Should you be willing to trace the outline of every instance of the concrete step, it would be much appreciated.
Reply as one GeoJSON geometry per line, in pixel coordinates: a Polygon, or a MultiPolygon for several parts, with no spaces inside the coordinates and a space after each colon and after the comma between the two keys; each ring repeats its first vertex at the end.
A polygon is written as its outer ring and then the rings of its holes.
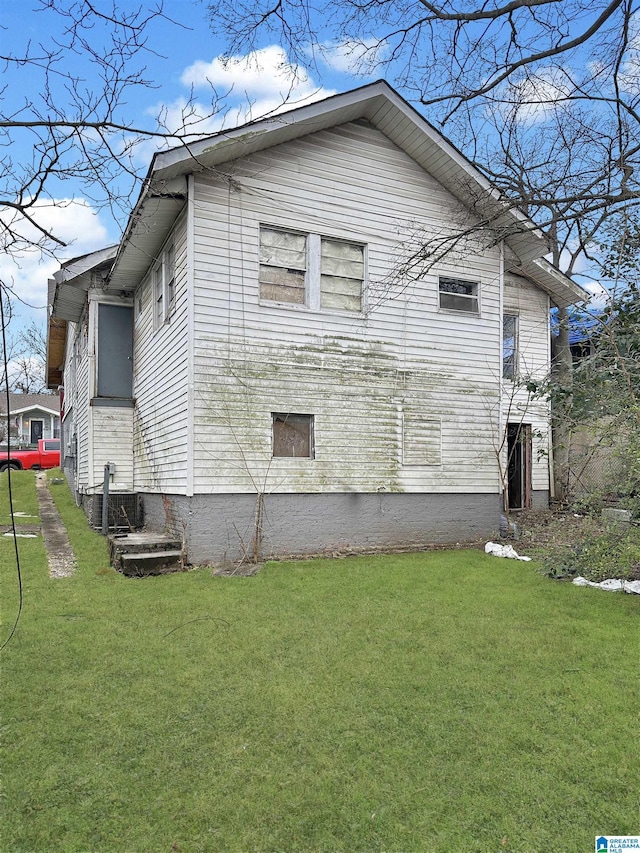
{"type": "Polygon", "coordinates": [[[155,575],[182,570],[184,565],[181,541],[170,535],[145,532],[140,533],[116,534],[108,536],[111,561],[113,567],[127,576],[138,577],[149,575],[155,575]]]}
{"type": "Polygon", "coordinates": [[[120,553],[119,558],[119,565],[113,565],[128,577],[142,577],[150,575],[156,575],[183,570],[182,550],[154,550],[149,552],[120,553]]]}
{"type": "Polygon", "coordinates": [[[116,534],[108,535],[109,546],[112,553],[117,551],[121,553],[149,552],[155,550],[164,550],[181,549],[182,543],[179,539],[167,534],[159,534],[147,532],[136,532],[138,533],[116,534]]]}

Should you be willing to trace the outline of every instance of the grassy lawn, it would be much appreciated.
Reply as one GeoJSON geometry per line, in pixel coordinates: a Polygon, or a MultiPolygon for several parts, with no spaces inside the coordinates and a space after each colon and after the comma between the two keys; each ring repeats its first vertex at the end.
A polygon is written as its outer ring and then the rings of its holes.
{"type": "MultiPolygon", "coordinates": [[[[75,577],[49,580],[42,540],[20,540],[26,601],[18,632],[3,654],[3,851],[130,853],[200,853],[204,851],[437,851],[441,853],[497,853],[501,851],[591,853],[596,834],[635,834],[639,831],[637,714],[639,599],[541,578],[533,565],[495,559],[474,550],[270,564],[253,578],[219,578],[206,569],[145,580],[126,579],[109,569],[103,539],[89,531],[63,485],[51,491],[65,517],[80,563],[75,577]]],[[[18,598],[11,539],[0,539],[4,640],[13,621],[18,598]]],[[[31,505],[32,473],[13,477],[25,508],[31,505]]],[[[6,475],[1,475],[0,500],[6,498],[6,475]]]]}

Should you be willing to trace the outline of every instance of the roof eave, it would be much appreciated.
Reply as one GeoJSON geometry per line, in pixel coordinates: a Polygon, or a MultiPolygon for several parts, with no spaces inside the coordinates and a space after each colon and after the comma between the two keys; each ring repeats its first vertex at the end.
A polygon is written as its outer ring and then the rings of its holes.
{"type": "Polygon", "coordinates": [[[544,258],[537,258],[530,262],[523,263],[519,266],[512,266],[510,271],[522,275],[531,280],[548,294],[553,304],[558,307],[567,307],[588,300],[590,295],[587,291],[544,258]]]}

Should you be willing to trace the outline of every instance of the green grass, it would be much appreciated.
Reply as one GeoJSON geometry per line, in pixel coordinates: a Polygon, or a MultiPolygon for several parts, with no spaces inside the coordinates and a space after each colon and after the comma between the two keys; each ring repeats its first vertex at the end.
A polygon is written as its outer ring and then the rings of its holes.
{"type": "MultiPolygon", "coordinates": [[[[128,580],[106,568],[104,540],[89,531],[62,485],[52,491],[66,518],[81,567],[72,579],[49,580],[41,540],[20,540],[26,602],[17,635],[3,653],[4,799],[3,851],[98,851],[102,853],[159,851],[443,851],[449,853],[592,851],[595,835],[638,833],[637,778],[638,599],[543,579],[532,566],[465,551],[270,564],[253,578],[219,578],[204,569],[152,579],[128,580]]],[[[13,618],[16,593],[9,540],[0,540],[4,637],[13,618]]]]}

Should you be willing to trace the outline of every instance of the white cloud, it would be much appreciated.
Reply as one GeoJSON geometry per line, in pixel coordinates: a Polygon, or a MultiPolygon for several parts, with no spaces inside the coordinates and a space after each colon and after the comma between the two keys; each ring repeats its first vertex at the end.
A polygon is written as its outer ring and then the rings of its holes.
{"type": "Polygon", "coordinates": [[[271,97],[277,92],[287,98],[290,94],[296,98],[302,93],[316,88],[306,70],[298,65],[290,63],[283,47],[272,45],[245,55],[235,56],[226,58],[219,56],[209,62],[197,61],[187,68],[181,76],[181,81],[184,86],[199,89],[212,87],[224,91],[231,89],[237,94],[246,94],[252,97],[271,97]]]}
{"type": "MultiPolygon", "coordinates": [[[[222,129],[234,127],[326,98],[336,92],[318,86],[301,66],[290,63],[284,50],[278,46],[270,46],[243,56],[217,57],[210,62],[198,60],[183,71],[180,80],[190,93],[181,96],[170,103],[158,103],[148,108],[145,112],[154,118],[160,117],[162,127],[171,133],[187,134],[192,137],[200,137],[213,134],[222,129]],[[211,99],[207,104],[202,96],[195,98],[191,94],[205,90],[210,93],[211,99]]],[[[168,146],[165,140],[149,139],[136,147],[136,161],[147,164],[154,152],[168,146]]]]}
{"type": "MultiPolygon", "coordinates": [[[[20,245],[4,246],[0,256],[0,278],[19,298],[30,305],[45,309],[47,298],[47,281],[60,265],[60,261],[80,256],[109,244],[108,230],[101,220],[99,212],[83,199],[58,199],[47,202],[38,202],[31,210],[32,215],[39,225],[67,244],[55,250],[56,258],[36,247],[41,236],[36,227],[25,220],[18,221],[12,212],[0,209],[0,219],[6,222],[12,220],[14,228],[24,242],[20,245]]],[[[23,311],[17,306],[20,315],[23,311]]]]}
{"type": "Polygon", "coordinates": [[[591,281],[580,284],[587,290],[590,295],[588,302],[588,309],[597,312],[602,311],[610,301],[611,295],[608,290],[601,285],[599,281],[591,281]]]}
{"type": "Polygon", "coordinates": [[[346,40],[334,42],[324,42],[316,46],[325,64],[334,71],[361,76],[371,76],[375,71],[378,65],[389,56],[389,45],[383,40],[370,38],[361,40],[346,40]]]}
{"type": "Polygon", "coordinates": [[[557,67],[549,67],[500,88],[498,95],[499,99],[497,109],[502,116],[513,118],[527,124],[536,124],[545,120],[571,96],[573,89],[569,76],[564,69],[557,67]]]}

